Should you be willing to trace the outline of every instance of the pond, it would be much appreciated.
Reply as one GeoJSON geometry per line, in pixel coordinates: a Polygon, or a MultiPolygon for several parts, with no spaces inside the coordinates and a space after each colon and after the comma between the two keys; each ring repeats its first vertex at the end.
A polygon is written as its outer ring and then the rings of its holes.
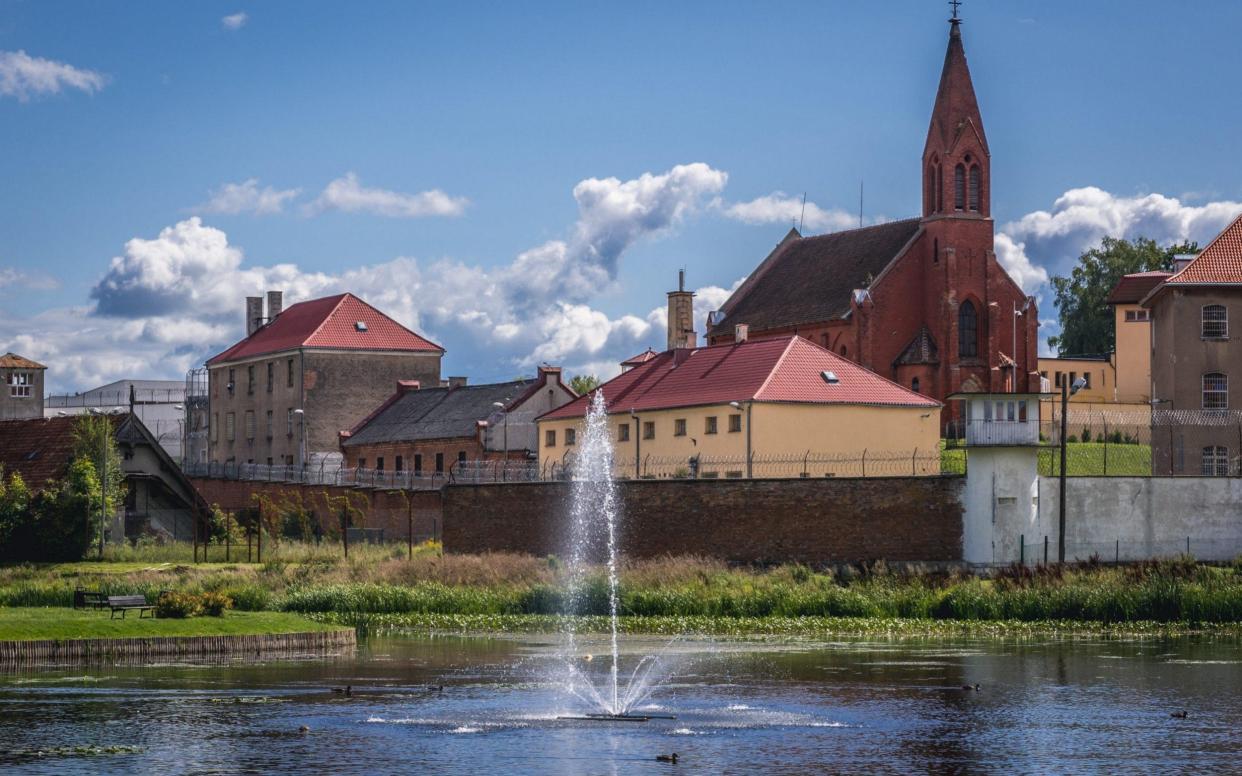
{"type": "Polygon", "coordinates": [[[740,773],[871,772],[995,772],[1202,771],[1235,769],[1242,746],[1242,648],[1230,639],[1108,640],[762,642],[623,638],[622,669],[635,665],[639,656],[663,649],[674,674],[637,705],[637,713],[676,718],[612,723],[556,719],[593,710],[561,693],[555,637],[373,637],[351,657],[230,664],[99,666],[0,672],[0,767],[6,774],[290,772],[381,773],[399,772],[600,774],[665,772],[674,766],[654,758],[676,752],[683,771],[740,773]]]}

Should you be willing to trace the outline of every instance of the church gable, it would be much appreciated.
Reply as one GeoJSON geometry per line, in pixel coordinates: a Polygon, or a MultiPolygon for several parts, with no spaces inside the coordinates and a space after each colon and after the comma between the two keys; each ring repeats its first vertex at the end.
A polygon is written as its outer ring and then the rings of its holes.
{"type": "Polygon", "coordinates": [[[894,362],[894,366],[923,365],[936,365],[940,362],[938,349],[934,337],[927,326],[923,325],[914,338],[894,362]]]}

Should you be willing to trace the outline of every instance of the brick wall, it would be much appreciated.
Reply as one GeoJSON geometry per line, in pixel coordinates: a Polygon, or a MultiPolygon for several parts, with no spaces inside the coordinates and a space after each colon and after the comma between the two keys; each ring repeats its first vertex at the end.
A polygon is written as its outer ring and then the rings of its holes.
{"type": "MultiPolygon", "coordinates": [[[[623,555],[634,558],[690,554],[709,556],[740,563],[800,562],[819,564],[885,559],[891,561],[958,561],[962,555],[963,478],[874,478],[868,479],[693,481],[629,481],[618,483],[624,511],[620,538],[623,555]]],[[[444,550],[462,553],[506,551],[543,555],[567,553],[569,483],[521,483],[493,485],[451,485],[444,490],[444,550]]]]}
{"type": "Polygon", "coordinates": [[[207,503],[230,511],[256,506],[255,494],[259,494],[270,503],[292,501],[303,504],[326,529],[338,524],[337,510],[328,505],[328,501],[348,497],[353,507],[364,514],[361,522],[355,516],[354,527],[384,528],[386,539],[405,541],[408,537],[408,523],[411,506],[413,511],[413,530],[415,542],[438,536],[440,529],[440,493],[436,491],[402,492],[343,487],[254,482],[200,478],[190,479],[207,503]]]}

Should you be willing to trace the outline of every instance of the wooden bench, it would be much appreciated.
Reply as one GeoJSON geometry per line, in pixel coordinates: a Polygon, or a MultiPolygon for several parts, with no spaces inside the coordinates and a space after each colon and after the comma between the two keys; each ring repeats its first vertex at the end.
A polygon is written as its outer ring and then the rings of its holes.
{"type": "Polygon", "coordinates": [[[74,591],[73,604],[73,609],[81,609],[86,608],[101,609],[107,606],[107,598],[103,593],[96,591],[89,591],[79,588],[74,591]]]}
{"type": "Polygon", "coordinates": [[[149,611],[154,618],[154,605],[148,603],[144,595],[133,595],[131,596],[107,596],[107,605],[111,610],[111,619],[115,619],[115,614],[120,611],[124,620],[127,610],[138,609],[141,619],[144,611],[149,611]]]}

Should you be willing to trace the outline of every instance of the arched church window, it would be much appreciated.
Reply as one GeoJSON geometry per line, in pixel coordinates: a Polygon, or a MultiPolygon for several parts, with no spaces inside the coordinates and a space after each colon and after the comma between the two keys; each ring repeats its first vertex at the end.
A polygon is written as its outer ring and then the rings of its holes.
{"type": "Polygon", "coordinates": [[[934,165],[929,165],[926,175],[925,182],[926,190],[925,194],[926,200],[926,208],[928,212],[935,212],[936,208],[936,194],[935,189],[936,173],[936,169],[934,165]]]}
{"type": "Polygon", "coordinates": [[[940,251],[939,247],[938,238],[935,238],[933,244],[933,263],[938,265],[940,251]]]}
{"type": "Polygon", "coordinates": [[[942,168],[938,163],[935,170],[935,212],[943,212],[943,191],[942,168]]]}
{"type": "Polygon", "coordinates": [[[959,164],[955,167],[954,178],[954,208],[959,211],[965,209],[966,197],[966,193],[965,189],[966,183],[966,171],[964,165],[959,164]]]}
{"type": "Polygon", "coordinates": [[[981,176],[980,168],[977,164],[970,167],[969,174],[969,209],[977,213],[980,209],[981,192],[980,194],[981,176]]]}
{"type": "Polygon", "coordinates": [[[976,308],[970,300],[965,300],[961,305],[959,311],[959,358],[973,358],[978,356],[978,322],[976,308]]]}
{"type": "Polygon", "coordinates": [[[920,378],[916,376],[917,377],[912,378],[911,385],[911,390],[916,393],[920,393],[920,378]]]}

